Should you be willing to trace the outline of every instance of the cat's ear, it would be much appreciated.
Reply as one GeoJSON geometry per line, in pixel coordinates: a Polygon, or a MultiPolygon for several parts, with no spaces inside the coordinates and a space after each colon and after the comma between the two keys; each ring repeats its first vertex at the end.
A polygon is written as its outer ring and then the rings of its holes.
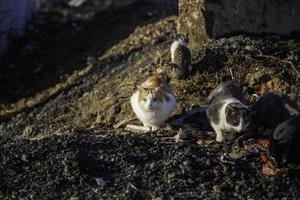
{"type": "Polygon", "coordinates": [[[239,112],[241,110],[246,109],[247,106],[243,105],[244,104],[234,103],[230,103],[232,104],[228,104],[226,109],[227,115],[232,116],[236,116],[239,112]]]}
{"type": "Polygon", "coordinates": [[[189,33],[185,33],[183,36],[184,40],[188,45],[189,42],[189,33]]]}

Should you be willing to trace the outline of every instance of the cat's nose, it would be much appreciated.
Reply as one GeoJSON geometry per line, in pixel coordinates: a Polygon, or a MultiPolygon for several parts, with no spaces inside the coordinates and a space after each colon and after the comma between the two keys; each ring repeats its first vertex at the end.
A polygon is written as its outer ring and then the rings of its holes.
{"type": "Polygon", "coordinates": [[[153,109],[153,107],[154,106],[150,105],[148,107],[149,110],[153,109]]]}

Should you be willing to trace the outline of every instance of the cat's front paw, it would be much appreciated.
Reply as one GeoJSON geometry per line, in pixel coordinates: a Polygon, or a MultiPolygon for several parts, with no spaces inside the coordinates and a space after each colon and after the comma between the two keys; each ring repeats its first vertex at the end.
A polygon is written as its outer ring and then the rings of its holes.
{"type": "Polygon", "coordinates": [[[150,132],[154,132],[158,130],[159,130],[160,127],[159,126],[155,126],[149,125],[144,124],[144,127],[150,128],[149,129],[150,132]]]}
{"type": "Polygon", "coordinates": [[[223,141],[223,137],[222,132],[217,131],[216,134],[216,141],[218,142],[222,142],[223,141]]]}
{"type": "Polygon", "coordinates": [[[152,132],[154,132],[158,130],[159,130],[160,127],[154,126],[152,126],[151,129],[152,132]]]}

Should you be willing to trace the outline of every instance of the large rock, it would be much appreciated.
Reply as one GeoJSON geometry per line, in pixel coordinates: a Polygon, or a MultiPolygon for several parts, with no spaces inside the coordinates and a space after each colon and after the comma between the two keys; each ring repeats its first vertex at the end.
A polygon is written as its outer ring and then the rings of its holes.
{"type": "Polygon", "coordinates": [[[179,0],[178,7],[179,5],[179,18],[177,30],[178,33],[184,34],[188,33],[190,42],[189,44],[191,48],[197,47],[200,46],[207,41],[208,37],[206,31],[206,27],[205,18],[203,14],[202,9],[204,6],[204,0],[179,0]]]}
{"type": "Polygon", "coordinates": [[[274,33],[282,35],[288,35],[295,32],[300,32],[300,1],[296,0],[214,0],[179,0],[179,14],[180,16],[178,30],[179,33],[189,33],[191,43],[191,47],[195,47],[200,46],[210,38],[218,38],[239,33],[253,33],[257,34],[266,33],[274,33]]]}

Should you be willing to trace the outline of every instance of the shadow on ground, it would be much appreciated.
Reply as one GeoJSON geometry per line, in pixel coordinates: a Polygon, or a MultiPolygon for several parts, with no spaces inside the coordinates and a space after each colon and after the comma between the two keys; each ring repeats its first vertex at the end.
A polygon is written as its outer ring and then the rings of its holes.
{"type": "Polygon", "coordinates": [[[73,71],[84,68],[87,56],[93,56],[98,57],[108,48],[125,38],[134,31],[136,27],[150,23],[166,17],[175,13],[174,8],[162,5],[158,5],[142,3],[137,3],[121,8],[112,8],[106,11],[99,11],[99,8],[88,5],[76,9],[68,7],[63,3],[47,3],[41,11],[33,18],[32,22],[27,28],[25,36],[14,41],[7,54],[0,57],[0,92],[1,90],[0,104],[6,104],[13,103],[25,97],[30,97],[65,80],[73,71]]]}

